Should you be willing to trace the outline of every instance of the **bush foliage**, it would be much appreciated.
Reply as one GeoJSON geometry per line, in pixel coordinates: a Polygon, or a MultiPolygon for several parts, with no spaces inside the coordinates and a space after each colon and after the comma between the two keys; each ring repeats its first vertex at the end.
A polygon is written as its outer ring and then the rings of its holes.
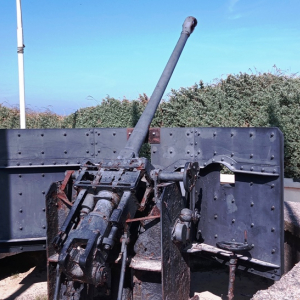
{"type": "MultiPolygon", "coordinates": [[[[201,81],[193,86],[171,91],[168,101],[162,101],[157,111],[151,126],[158,127],[191,127],[196,126],[247,127],[279,127],[284,134],[285,142],[285,177],[300,177],[300,143],[298,131],[300,124],[300,78],[297,76],[282,74],[277,69],[275,73],[251,74],[242,73],[235,75],[231,75],[212,84],[206,85],[201,81]]],[[[98,106],[80,109],[71,115],[63,117],[49,111],[39,113],[31,111],[27,111],[27,128],[71,128],[94,127],[134,127],[148,101],[148,97],[144,93],[138,99],[130,101],[126,99],[121,101],[108,97],[98,106]]],[[[17,108],[10,108],[0,105],[0,128],[19,128],[19,113],[17,108]]]]}

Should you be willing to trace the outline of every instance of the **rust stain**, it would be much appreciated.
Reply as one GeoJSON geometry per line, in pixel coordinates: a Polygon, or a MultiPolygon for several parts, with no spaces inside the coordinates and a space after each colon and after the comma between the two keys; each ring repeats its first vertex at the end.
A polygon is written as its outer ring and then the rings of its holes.
{"type": "Polygon", "coordinates": [[[150,216],[138,218],[132,219],[128,219],[127,218],[126,223],[129,223],[137,221],[141,221],[155,219],[160,218],[160,215],[156,215],[154,216],[150,216]]]}

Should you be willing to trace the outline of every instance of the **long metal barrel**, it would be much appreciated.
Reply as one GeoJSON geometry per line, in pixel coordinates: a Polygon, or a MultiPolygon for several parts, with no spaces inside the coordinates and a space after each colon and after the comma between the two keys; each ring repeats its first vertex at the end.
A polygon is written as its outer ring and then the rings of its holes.
{"type": "Polygon", "coordinates": [[[173,72],[178,61],[182,51],[188,38],[193,31],[197,24],[196,18],[190,16],[186,18],[183,24],[183,29],[181,33],[180,37],[175,47],[163,72],[157,84],[143,113],[135,127],[131,135],[126,144],[125,148],[120,151],[118,158],[130,158],[137,157],[140,149],[147,135],[149,127],[155,114],[157,108],[165,90],[173,72]]]}

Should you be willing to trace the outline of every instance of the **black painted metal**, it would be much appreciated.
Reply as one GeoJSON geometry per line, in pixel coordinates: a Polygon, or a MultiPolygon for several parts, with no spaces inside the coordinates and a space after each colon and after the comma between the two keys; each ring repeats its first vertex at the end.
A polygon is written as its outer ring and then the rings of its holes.
{"type": "Polygon", "coordinates": [[[162,264],[162,288],[163,294],[162,299],[189,299],[190,285],[190,271],[188,263],[182,253],[184,246],[184,244],[174,241],[172,237],[173,232],[172,231],[180,215],[181,210],[186,206],[186,204],[181,195],[179,186],[175,183],[169,184],[162,184],[162,194],[160,199],[161,211],[161,242],[162,264]]]}
{"type": "Polygon", "coordinates": [[[151,123],[157,108],[165,90],[175,68],[180,56],[183,49],[188,38],[193,31],[197,24],[197,20],[193,17],[187,17],[183,25],[182,31],[180,37],[158,82],[142,115],[130,136],[130,137],[124,149],[123,148],[118,157],[123,158],[129,158],[138,156],[139,151],[147,135],[149,127],[151,123]]]}
{"type": "Polygon", "coordinates": [[[82,162],[89,160],[97,162],[104,158],[116,158],[118,153],[127,141],[125,128],[118,128],[112,129],[100,128],[98,129],[58,129],[0,130],[0,183],[2,187],[1,196],[0,225],[0,252],[12,252],[41,250],[46,248],[46,229],[45,196],[51,182],[63,180],[65,171],[72,169],[77,170],[82,162]]]}
{"type": "Polygon", "coordinates": [[[201,216],[198,226],[198,235],[199,241],[216,247],[216,242],[227,241],[243,242],[245,229],[247,232],[249,244],[254,245],[247,255],[251,257],[278,267],[265,267],[251,262],[239,261],[240,267],[250,272],[274,279],[279,279],[283,271],[283,135],[277,128],[161,128],[161,143],[152,145],[151,150],[152,162],[155,167],[168,171],[182,169],[188,161],[197,161],[201,167],[199,180],[197,181],[195,191],[197,200],[196,204],[201,216]],[[235,184],[221,184],[220,179],[220,172],[224,165],[235,174],[235,184]]]}

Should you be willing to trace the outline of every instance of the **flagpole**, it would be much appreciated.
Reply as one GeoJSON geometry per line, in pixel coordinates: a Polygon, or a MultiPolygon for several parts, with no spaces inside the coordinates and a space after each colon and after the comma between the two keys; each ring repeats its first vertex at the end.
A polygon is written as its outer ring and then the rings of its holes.
{"type": "Polygon", "coordinates": [[[16,0],[17,16],[17,49],[18,59],[19,81],[19,91],[20,113],[20,128],[25,130],[26,126],[25,105],[25,93],[24,72],[24,49],[23,38],[22,17],[21,4],[21,0],[16,0]]]}

